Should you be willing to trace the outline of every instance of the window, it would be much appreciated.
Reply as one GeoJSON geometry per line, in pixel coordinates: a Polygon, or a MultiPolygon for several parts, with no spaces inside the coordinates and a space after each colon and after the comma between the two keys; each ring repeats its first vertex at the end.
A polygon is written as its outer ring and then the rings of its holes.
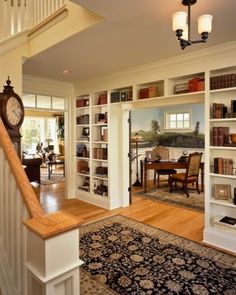
{"type": "Polygon", "coordinates": [[[191,115],[190,111],[186,111],[184,112],[166,112],[165,115],[165,129],[173,130],[180,129],[190,129],[191,115]]]}
{"type": "Polygon", "coordinates": [[[57,130],[56,123],[56,118],[38,117],[25,117],[23,124],[21,128],[22,140],[22,150],[28,153],[35,154],[36,152],[36,147],[38,143],[43,145],[41,146],[46,147],[47,147],[50,141],[50,145],[53,145],[56,149],[57,147],[57,135],[56,128],[57,130]]]}
{"type": "Polygon", "coordinates": [[[23,102],[24,107],[28,108],[41,109],[59,110],[63,110],[65,107],[65,99],[60,97],[54,97],[42,95],[30,94],[23,94],[22,100],[23,102]]]}

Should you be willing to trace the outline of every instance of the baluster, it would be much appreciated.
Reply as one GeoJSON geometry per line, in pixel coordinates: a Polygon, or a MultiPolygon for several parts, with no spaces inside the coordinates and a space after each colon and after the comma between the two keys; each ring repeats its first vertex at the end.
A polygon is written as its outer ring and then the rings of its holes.
{"type": "Polygon", "coordinates": [[[12,174],[11,174],[9,178],[9,184],[10,186],[8,198],[8,205],[9,223],[9,241],[8,258],[10,269],[14,272],[14,246],[15,241],[14,239],[15,235],[14,220],[15,216],[14,205],[14,201],[16,193],[16,185],[15,180],[12,174]]]}

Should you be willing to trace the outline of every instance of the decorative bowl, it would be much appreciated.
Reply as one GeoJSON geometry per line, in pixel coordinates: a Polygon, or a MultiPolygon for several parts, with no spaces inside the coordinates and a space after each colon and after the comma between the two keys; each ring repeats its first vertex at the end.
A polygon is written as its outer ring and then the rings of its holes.
{"type": "Polygon", "coordinates": [[[236,133],[232,133],[231,135],[230,133],[230,137],[231,143],[236,144],[236,133]]]}

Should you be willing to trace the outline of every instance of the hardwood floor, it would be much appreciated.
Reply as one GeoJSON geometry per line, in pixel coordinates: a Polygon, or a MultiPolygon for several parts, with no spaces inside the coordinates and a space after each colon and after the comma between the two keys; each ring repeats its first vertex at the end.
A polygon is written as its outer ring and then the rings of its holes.
{"type": "Polygon", "coordinates": [[[204,219],[204,214],[199,212],[170,205],[138,197],[133,197],[133,203],[129,207],[112,210],[108,210],[74,199],[65,200],[64,195],[64,182],[60,182],[60,183],[47,186],[41,184],[40,191],[40,201],[45,213],[51,213],[59,210],[63,210],[72,214],[83,218],[85,222],[88,222],[116,214],[120,214],[153,226],[197,242],[201,242],[203,237],[204,219]]]}

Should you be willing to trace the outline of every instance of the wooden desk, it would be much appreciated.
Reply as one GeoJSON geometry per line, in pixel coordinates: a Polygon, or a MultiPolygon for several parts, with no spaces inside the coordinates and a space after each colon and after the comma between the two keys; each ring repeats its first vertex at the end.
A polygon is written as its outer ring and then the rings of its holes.
{"type": "MultiPolygon", "coordinates": [[[[146,192],[147,172],[149,170],[168,169],[186,169],[187,167],[187,163],[170,161],[168,162],[152,162],[140,161],[141,167],[141,183],[144,188],[144,192],[146,192]]],[[[201,163],[200,169],[201,179],[201,191],[204,191],[204,163],[201,163]]]]}

